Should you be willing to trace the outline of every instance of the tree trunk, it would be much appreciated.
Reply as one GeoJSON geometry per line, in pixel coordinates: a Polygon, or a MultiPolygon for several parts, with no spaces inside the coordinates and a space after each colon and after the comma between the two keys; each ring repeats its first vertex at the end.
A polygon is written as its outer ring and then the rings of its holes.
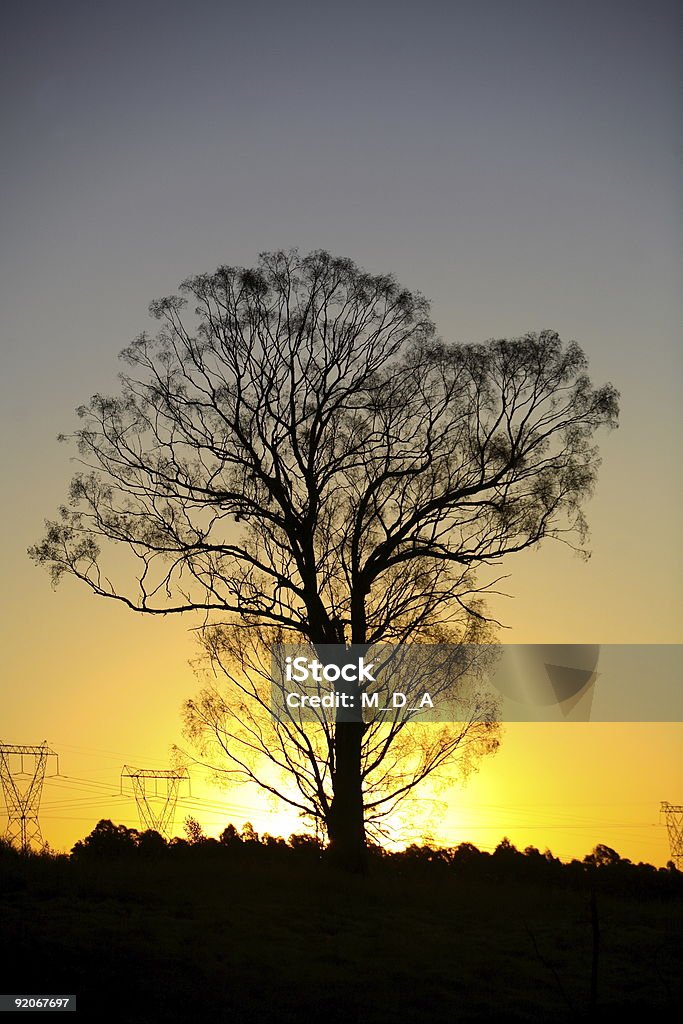
{"type": "Polygon", "coordinates": [[[333,797],[327,822],[329,842],[329,860],[346,871],[361,873],[367,869],[367,860],[361,772],[361,748],[364,726],[362,722],[338,721],[335,726],[335,770],[333,776],[333,797]]]}

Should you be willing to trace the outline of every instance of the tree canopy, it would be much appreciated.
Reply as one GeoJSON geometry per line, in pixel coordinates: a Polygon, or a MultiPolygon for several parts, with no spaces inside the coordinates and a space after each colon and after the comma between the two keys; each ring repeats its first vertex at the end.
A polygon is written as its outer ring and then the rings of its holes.
{"type": "MultiPolygon", "coordinates": [[[[250,630],[267,643],[297,637],[316,645],[459,641],[486,638],[485,593],[497,584],[496,568],[504,557],[554,537],[580,548],[587,535],[583,507],[593,488],[599,464],[595,432],[617,423],[617,393],[612,385],[592,386],[583,350],[548,330],[477,344],[446,343],[437,336],[425,297],[401,287],[391,275],[373,275],[322,250],[303,256],[294,250],[261,254],[257,268],[226,267],[187,279],[177,295],[151,303],[150,311],[161,327],[154,336],[144,332],[121,354],[126,366],[117,397],[95,396],[77,411],[83,425],[73,434],[83,466],[72,481],[68,500],[30,555],[49,568],[56,583],[65,573],[82,580],[94,593],[145,614],[202,612],[207,649],[217,665],[243,660],[250,630]]],[[[247,682],[218,704],[195,702],[195,723],[213,730],[235,771],[254,777],[249,751],[270,756],[295,782],[295,793],[278,794],[323,819],[333,845],[359,850],[364,844],[364,782],[374,769],[399,792],[398,732],[388,739],[380,723],[335,723],[313,743],[307,733],[263,734],[244,708],[259,711],[259,686],[247,682]]],[[[415,784],[462,746],[466,736],[490,739],[491,718],[477,708],[465,732],[444,736],[424,763],[414,749],[415,784]]]]}

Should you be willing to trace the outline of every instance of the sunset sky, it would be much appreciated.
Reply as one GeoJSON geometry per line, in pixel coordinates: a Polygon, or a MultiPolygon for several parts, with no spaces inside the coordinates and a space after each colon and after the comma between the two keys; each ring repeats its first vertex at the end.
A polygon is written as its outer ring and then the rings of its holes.
{"type": "MultiPolygon", "coordinates": [[[[553,542],[504,562],[509,595],[494,605],[511,642],[672,644],[681,642],[682,369],[680,278],[680,16],[669,0],[559,3],[493,0],[433,3],[127,3],[101,5],[67,0],[5,9],[0,65],[2,121],[0,286],[2,465],[3,664],[0,742],[49,743],[59,752],[62,778],[44,787],[43,833],[55,849],[68,848],[103,816],[137,826],[134,803],[118,796],[120,766],[164,767],[180,734],[180,705],[199,688],[189,662],[195,655],[192,619],[146,620],[66,580],[56,591],[25,554],[66,495],[73,453],[54,439],[74,426],[74,408],[94,393],[115,390],[118,351],[145,328],[149,300],[175,291],[184,277],[225,264],[253,265],[261,250],[326,248],[427,295],[438,330],[448,340],[475,341],[549,328],[583,345],[595,383],[611,380],[621,393],[620,430],[600,438],[603,462],[596,494],[587,507],[593,555],[587,563],[553,542]]],[[[393,822],[397,841],[417,838],[422,829],[444,844],[468,840],[490,849],[505,835],[518,845],[535,844],[570,859],[604,841],[632,859],[664,864],[670,857],[659,802],[683,803],[683,729],[680,724],[508,724],[501,749],[466,786],[442,794],[429,789],[411,819],[393,822]]],[[[198,770],[193,777],[193,797],[228,805],[196,804],[192,812],[213,835],[229,821],[280,834],[302,828],[250,790],[209,788],[198,770]]]]}

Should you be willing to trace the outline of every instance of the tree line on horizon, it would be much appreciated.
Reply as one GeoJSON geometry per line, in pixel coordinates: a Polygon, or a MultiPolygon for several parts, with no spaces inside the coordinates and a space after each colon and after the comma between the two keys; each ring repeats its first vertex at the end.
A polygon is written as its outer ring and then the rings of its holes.
{"type": "MultiPolygon", "coordinates": [[[[411,844],[402,850],[390,851],[376,844],[369,846],[370,863],[378,867],[410,871],[456,872],[467,879],[487,881],[572,882],[599,878],[608,885],[625,886],[634,892],[649,891],[668,893],[683,892],[683,876],[672,860],[660,868],[645,862],[633,862],[605,844],[598,844],[583,858],[563,862],[547,848],[543,851],[532,845],[520,850],[505,836],[490,853],[465,840],[455,846],[441,847],[428,842],[411,844]]],[[[260,835],[249,821],[240,829],[230,822],[217,838],[206,836],[196,818],[185,819],[185,837],[177,836],[167,839],[154,830],[140,830],[102,818],[88,835],[75,843],[69,854],[59,854],[49,850],[35,855],[84,863],[120,861],[134,862],[189,857],[207,860],[226,858],[256,864],[272,863],[313,865],[324,860],[325,844],[314,835],[293,833],[288,839],[266,833],[260,835]]],[[[18,850],[0,837],[0,858],[19,854],[18,850]]]]}

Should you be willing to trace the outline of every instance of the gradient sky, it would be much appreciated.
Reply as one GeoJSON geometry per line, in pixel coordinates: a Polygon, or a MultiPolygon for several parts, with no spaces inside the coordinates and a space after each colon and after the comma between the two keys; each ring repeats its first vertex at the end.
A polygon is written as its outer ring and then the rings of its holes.
{"type": "MultiPolygon", "coordinates": [[[[63,499],[72,468],[55,435],[73,427],[75,405],[116,385],[117,352],[146,326],[149,300],[173,292],[184,277],[227,263],[252,265],[261,249],[323,247],[428,295],[439,330],[447,339],[476,341],[550,327],[583,344],[595,382],[611,379],[622,393],[621,429],[602,439],[603,466],[597,492],[588,507],[593,558],[585,564],[562,546],[545,546],[507,562],[509,599],[494,608],[511,627],[505,639],[522,642],[667,643],[681,642],[682,367],[680,280],[680,27],[674,2],[598,2],[300,3],[64,3],[6,8],[1,46],[0,285],[2,337],[2,533],[4,662],[0,740],[27,744],[47,738],[61,751],[61,772],[117,790],[120,765],[166,765],[169,745],[179,738],[181,701],[195,692],[191,620],[148,621],[95,598],[68,580],[55,593],[24,553],[63,499]]],[[[437,838],[493,846],[503,835],[571,857],[605,841],[627,856],[665,864],[668,852],[658,801],[683,802],[683,735],[680,725],[603,725],[507,726],[503,748],[465,789],[422,806],[437,838]]],[[[136,824],[131,803],[61,804],[75,789],[62,782],[46,787],[44,833],[57,848],[70,845],[104,815],[136,824]]],[[[236,790],[224,796],[235,812],[198,815],[210,832],[230,818],[276,832],[294,830],[297,822],[270,812],[254,794],[236,790]]],[[[220,798],[197,782],[196,792],[220,798]]]]}

